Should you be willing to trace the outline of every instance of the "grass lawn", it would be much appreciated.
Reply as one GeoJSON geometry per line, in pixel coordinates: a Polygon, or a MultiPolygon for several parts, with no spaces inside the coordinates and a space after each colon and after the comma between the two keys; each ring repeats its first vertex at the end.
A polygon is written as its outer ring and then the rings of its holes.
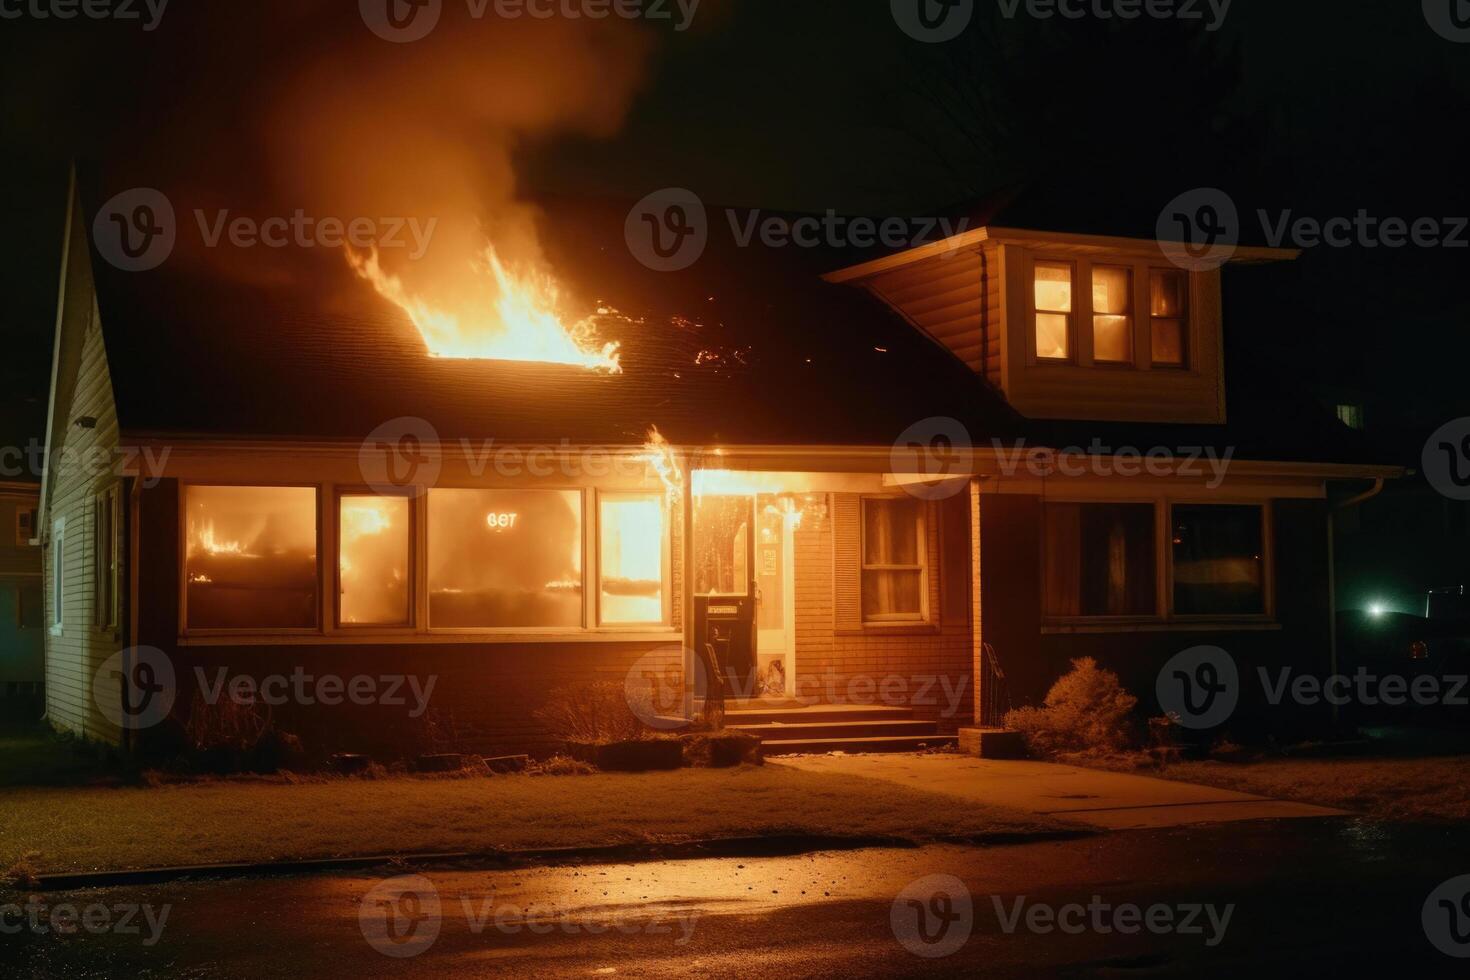
{"type": "Polygon", "coordinates": [[[1158,773],[1161,777],[1273,797],[1341,808],[1386,821],[1462,821],[1470,819],[1470,756],[1307,759],[1273,759],[1250,763],[1202,761],[1173,764],[1158,773]]]}
{"type": "Polygon", "coordinates": [[[157,787],[18,788],[0,794],[0,872],[31,854],[26,863],[38,872],[124,869],[202,863],[669,841],[709,837],[803,833],[839,835],[889,835],[916,840],[1075,829],[1072,825],[1015,811],[956,804],[955,800],[864,778],[808,773],[772,764],[728,770],[697,769],[637,775],[543,776],[515,775],[457,779],[400,777],[377,780],[336,779],[298,784],[242,779],[157,787]]]}

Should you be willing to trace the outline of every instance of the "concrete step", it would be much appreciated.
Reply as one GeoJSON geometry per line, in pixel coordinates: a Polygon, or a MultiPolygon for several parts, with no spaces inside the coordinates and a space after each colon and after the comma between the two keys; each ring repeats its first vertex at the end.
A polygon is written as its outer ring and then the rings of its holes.
{"type": "Polygon", "coordinates": [[[763,741],[763,754],[768,757],[784,755],[822,753],[837,751],[852,753],[891,753],[910,752],[955,745],[954,736],[927,735],[919,736],[910,735],[891,737],[804,739],[775,739],[763,741]]]}
{"type": "Polygon", "coordinates": [[[937,736],[935,723],[909,719],[853,720],[824,722],[774,723],[748,724],[743,722],[726,727],[759,736],[766,740],[891,737],[900,736],[937,736]]]}
{"type": "Polygon", "coordinates": [[[820,705],[804,708],[782,708],[726,709],[725,720],[728,727],[740,727],[751,725],[780,723],[784,724],[913,720],[912,710],[907,708],[882,706],[831,706],[820,705]]]}

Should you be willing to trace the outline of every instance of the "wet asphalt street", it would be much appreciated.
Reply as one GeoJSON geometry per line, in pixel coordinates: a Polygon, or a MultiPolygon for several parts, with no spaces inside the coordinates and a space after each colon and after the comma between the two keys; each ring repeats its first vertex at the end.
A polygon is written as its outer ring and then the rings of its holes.
{"type": "Polygon", "coordinates": [[[1412,976],[1465,976],[1470,960],[1450,958],[1432,945],[1421,915],[1432,890],[1448,879],[1470,873],[1470,837],[1460,828],[1388,828],[1352,819],[1233,823],[1196,828],[1115,833],[1084,840],[993,848],[948,847],[495,871],[433,870],[417,875],[342,875],[130,888],[46,896],[39,906],[53,915],[67,904],[92,912],[94,925],[63,935],[23,929],[0,936],[0,977],[642,976],[779,977],[954,976],[1412,976]]]}

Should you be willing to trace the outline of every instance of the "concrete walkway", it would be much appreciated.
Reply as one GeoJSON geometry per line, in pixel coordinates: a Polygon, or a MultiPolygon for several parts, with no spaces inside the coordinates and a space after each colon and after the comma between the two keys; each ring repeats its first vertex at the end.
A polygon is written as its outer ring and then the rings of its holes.
{"type": "Polygon", "coordinates": [[[767,764],[786,765],[809,771],[867,777],[976,802],[1069,819],[1112,830],[1169,827],[1231,821],[1348,815],[1344,811],[1175,781],[1038,762],[993,761],[955,755],[818,755],[783,757],[767,764]]]}

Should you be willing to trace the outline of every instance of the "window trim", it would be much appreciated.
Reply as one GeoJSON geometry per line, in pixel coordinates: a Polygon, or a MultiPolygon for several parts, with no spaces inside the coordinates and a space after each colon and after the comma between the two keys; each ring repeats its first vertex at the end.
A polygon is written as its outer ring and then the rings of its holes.
{"type": "Polygon", "coordinates": [[[1272,501],[1257,499],[1235,499],[1202,502],[1170,499],[1166,503],[1166,546],[1167,597],[1170,622],[1183,623],[1224,623],[1255,624],[1276,623],[1274,526],[1272,501]],[[1173,534],[1173,514],[1175,506],[1198,507],[1254,507],[1259,511],[1261,518],[1262,552],[1262,613],[1214,614],[1180,614],[1175,609],[1173,534]]]}
{"type": "Polygon", "coordinates": [[[588,501],[590,488],[585,486],[542,485],[528,486],[485,486],[456,484],[430,486],[423,494],[423,514],[422,582],[424,618],[420,629],[426,635],[505,636],[549,637],[593,632],[594,601],[589,589],[590,575],[589,554],[597,545],[591,536],[595,530],[588,518],[588,501]],[[496,491],[527,492],[575,493],[580,497],[581,526],[582,618],[579,626],[521,627],[435,627],[431,616],[430,568],[432,557],[433,537],[429,511],[430,497],[435,490],[490,492],[496,491]]]}
{"type": "Polygon", "coordinates": [[[121,487],[114,483],[93,496],[93,547],[94,593],[92,607],[93,629],[98,632],[115,636],[121,624],[120,586],[122,582],[120,545],[121,487]],[[111,564],[109,568],[103,568],[101,519],[104,507],[107,511],[108,525],[108,545],[111,564]],[[102,608],[102,586],[107,584],[107,609],[102,608]]]}
{"type": "Polygon", "coordinates": [[[859,589],[858,603],[864,629],[899,628],[930,625],[934,622],[930,593],[930,563],[928,532],[930,523],[929,505],[925,500],[909,496],[890,494],[864,494],[859,497],[858,583],[859,589]],[[917,505],[917,553],[920,560],[918,565],[870,565],[867,561],[866,539],[867,535],[866,507],[870,500],[913,500],[917,505]],[[920,572],[920,609],[916,617],[905,614],[875,619],[868,616],[862,609],[863,582],[868,571],[912,571],[920,572]]]}
{"type": "MultiPolygon", "coordinates": [[[[1156,614],[1149,616],[1108,617],[1048,617],[1041,601],[1041,623],[1042,633],[1109,632],[1130,627],[1147,627],[1155,629],[1272,629],[1277,627],[1274,525],[1272,499],[1256,496],[1244,496],[1205,500],[1167,496],[1092,497],[1070,495],[1043,498],[1041,502],[1042,518],[1047,504],[1119,504],[1150,505],[1154,508],[1155,544],[1156,614]],[[1262,515],[1264,613],[1236,614],[1178,614],[1174,609],[1173,510],[1175,506],[1226,507],[1257,507],[1262,515]]],[[[1045,528],[1043,523],[1037,530],[1039,599],[1044,597],[1046,569],[1045,528]]]]}
{"type": "Polygon", "coordinates": [[[227,637],[254,638],[258,637],[287,636],[295,638],[319,636],[324,634],[322,590],[324,586],[325,534],[323,515],[324,485],[315,483],[272,482],[268,481],[250,482],[214,480],[181,480],[179,485],[177,562],[179,599],[179,634],[180,638],[227,637]],[[316,625],[312,627],[270,627],[246,629],[218,628],[190,628],[188,620],[188,578],[187,559],[188,537],[188,491],[194,487],[213,487],[267,489],[311,489],[315,495],[316,553],[316,578],[317,600],[315,604],[316,625]]]}
{"type": "Polygon", "coordinates": [[[51,537],[51,559],[50,580],[52,596],[51,613],[47,626],[49,634],[58,637],[64,635],[65,621],[65,557],[66,517],[62,516],[54,519],[51,537]]]}
{"type": "Polygon", "coordinates": [[[593,578],[593,599],[596,615],[589,621],[596,624],[595,629],[614,632],[639,632],[653,629],[672,627],[673,595],[673,566],[672,561],[673,513],[667,492],[651,490],[598,490],[593,493],[593,507],[595,511],[595,546],[592,550],[596,565],[593,578]],[[603,557],[602,539],[602,505],[605,500],[637,499],[657,498],[663,514],[664,528],[661,546],[661,594],[662,616],[659,621],[624,623],[608,623],[603,621],[602,598],[603,557]]]}
{"type": "Polygon", "coordinates": [[[1053,248],[1027,248],[1023,265],[1026,291],[1026,366],[1044,369],[1079,368],[1106,371],[1159,371],[1174,374],[1198,374],[1197,275],[1152,257],[1124,253],[1083,255],[1061,252],[1053,248]],[[1128,361],[1100,361],[1095,358],[1095,306],[1093,299],[1093,269],[1099,267],[1126,269],[1130,272],[1132,359],[1128,361]],[[1038,311],[1035,295],[1036,265],[1069,265],[1072,269],[1073,309],[1069,316],[1070,356],[1065,359],[1040,357],[1037,347],[1037,319],[1038,311]],[[1184,296],[1183,334],[1184,364],[1178,365],[1155,363],[1152,358],[1152,275],[1155,270],[1183,276],[1184,296]]]}
{"type": "Polygon", "coordinates": [[[427,497],[409,486],[390,492],[382,492],[367,486],[338,485],[334,489],[334,522],[332,575],[332,630],[357,634],[364,632],[412,632],[418,621],[419,604],[418,600],[419,588],[418,553],[421,522],[417,497],[427,497]],[[350,624],[341,622],[342,579],[341,574],[341,553],[342,545],[341,508],[344,499],[356,497],[406,499],[408,503],[409,525],[408,548],[408,608],[406,621],[397,623],[350,624]]]}

